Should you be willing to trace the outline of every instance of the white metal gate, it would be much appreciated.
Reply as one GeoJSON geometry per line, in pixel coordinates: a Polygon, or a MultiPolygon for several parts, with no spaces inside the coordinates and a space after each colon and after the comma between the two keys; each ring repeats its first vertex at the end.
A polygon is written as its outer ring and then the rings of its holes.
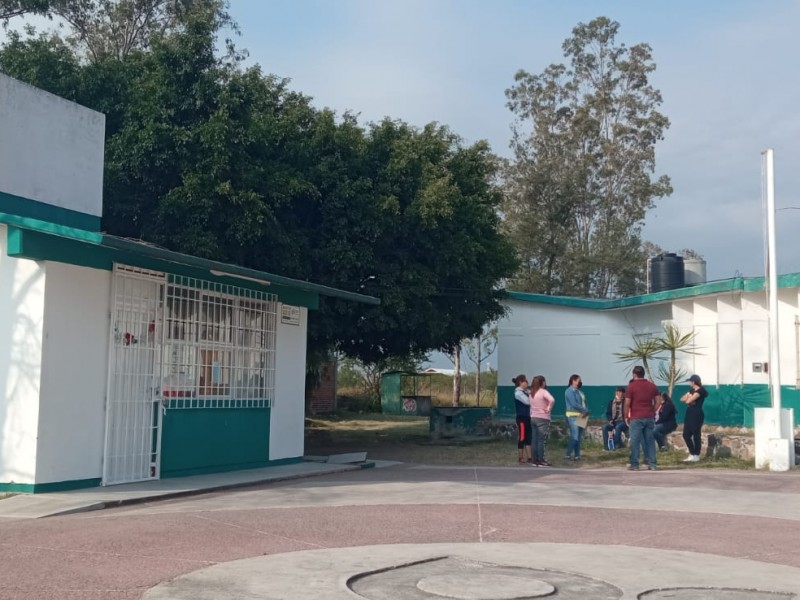
{"type": "Polygon", "coordinates": [[[159,463],[161,419],[159,384],[161,364],[163,303],[166,277],[161,273],[115,264],[113,276],[110,350],[105,445],[103,469],[103,485],[141,481],[159,478],[159,463]]]}

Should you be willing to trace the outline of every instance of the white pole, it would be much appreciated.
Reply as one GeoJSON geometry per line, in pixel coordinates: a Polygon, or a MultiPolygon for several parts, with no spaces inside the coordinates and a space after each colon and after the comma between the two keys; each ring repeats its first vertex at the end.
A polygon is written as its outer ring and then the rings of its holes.
{"type": "Polygon", "coordinates": [[[769,300],[769,331],[770,335],[769,366],[772,406],[775,413],[776,422],[780,430],[782,404],[781,400],[779,342],[778,304],[777,292],[778,288],[776,257],[775,218],[774,169],[773,150],[768,149],[763,152],[765,163],[767,214],[769,300]]]}

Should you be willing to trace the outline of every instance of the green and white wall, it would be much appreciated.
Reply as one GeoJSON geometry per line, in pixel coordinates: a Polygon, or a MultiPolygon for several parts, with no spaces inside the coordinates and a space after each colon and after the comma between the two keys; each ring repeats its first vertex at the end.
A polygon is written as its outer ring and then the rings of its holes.
{"type": "Polygon", "coordinates": [[[92,486],[102,484],[113,265],[118,263],[262,291],[266,285],[278,299],[278,315],[283,303],[300,308],[299,322],[277,324],[275,397],[270,408],[201,408],[166,410],[163,421],[160,469],[162,478],[255,467],[303,460],[305,365],[308,310],[317,308],[320,294],[377,305],[378,299],[172,252],[99,233],[102,207],[104,116],[0,74],[0,491],[38,492],[92,486]]]}
{"type": "MultiPolygon", "coordinates": [[[[634,336],[661,333],[664,323],[673,322],[683,332],[695,331],[697,354],[679,356],[679,365],[688,372],[700,374],[710,394],[705,406],[707,423],[752,426],[754,408],[770,406],[769,375],[757,367],[768,362],[768,312],[763,278],[738,278],[672,291],[614,300],[589,300],[510,292],[508,301],[509,314],[499,325],[498,365],[498,415],[511,417],[514,411],[512,378],[518,374],[544,375],[556,400],[556,414],[563,415],[564,407],[563,394],[571,374],[581,374],[592,416],[601,418],[616,386],[628,383],[632,364],[620,363],[615,354],[632,345],[634,336]]],[[[800,274],[781,276],[779,294],[781,377],[784,408],[795,408],[796,420],[800,415],[800,389],[798,385],[800,354],[800,274]]],[[[674,394],[679,397],[688,387],[678,385],[674,394]]]]}

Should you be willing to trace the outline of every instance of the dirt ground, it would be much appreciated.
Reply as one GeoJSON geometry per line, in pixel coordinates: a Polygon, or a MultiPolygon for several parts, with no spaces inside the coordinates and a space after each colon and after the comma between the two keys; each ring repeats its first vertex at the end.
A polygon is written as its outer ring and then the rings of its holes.
{"type": "MultiPolygon", "coordinates": [[[[432,441],[428,433],[429,425],[427,417],[404,417],[364,413],[311,418],[306,420],[306,455],[326,455],[349,452],[366,452],[369,459],[398,461],[408,463],[439,465],[507,466],[519,464],[516,440],[505,438],[491,438],[460,441],[454,440],[432,441]]],[[[582,460],[578,463],[564,460],[565,438],[553,437],[547,442],[547,460],[555,466],[582,468],[626,467],[628,459],[627,447],[613,452],[605,451],[600,444],[585,441],[582,447],[582,460]]],[[[752,469],[752,463],[733,458],[709,460],[688,464],[682,462],[686,455],[683,451],[658,452],[658,463],[663,468],[687,469],[706,468],[752,469]]]]}

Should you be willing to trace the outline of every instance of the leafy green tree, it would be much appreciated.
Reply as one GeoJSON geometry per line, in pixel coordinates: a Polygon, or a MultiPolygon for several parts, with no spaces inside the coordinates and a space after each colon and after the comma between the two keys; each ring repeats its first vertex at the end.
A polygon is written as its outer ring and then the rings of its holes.
{"type": "Polygon", "coordinates": [[[9,20],[13,18],[33,14],[43,15],[47,14],[51,7],[51,0],[0,0],[0,24],[6,26],[9,20]]]}
{"type": "Polygon", "coordinates": [[[686,378],[688,373],[677,365],[678,354],[698,354],[695,342],[697,332],[682,333],[674,323],[665,323],[662,334],[657,336],[645,335],[637,335],[633,338],[634,344],[615,354],[621,362],[641,363],[645,370],[647,378],[653,380],[650,364],[653,360],[658,361],[657,378],[668,385],[668,392],[671,398],[676,383],[686,378]],[[662,353],[667,353],[665,358],[662,353]]]}
{"type": "Polygon", "coordinates": [[[498,210],[502,195],[495,184],[497,164],[485,142],[468,146],[445,127],[433,125],[418,129],[393,119],[362,127],[353,115],[315,109],[307,97],[289,89],[287,81],[242,66],[237,53],[218,54],[219,35],[225,20],[224,5],[215,2],[210,10],[189,10],[175,29],[152,31],[147,39],[124,52],[102,52],[90,61],[79,49],[56,36],[14,37],[0,51],[0,70],[107,114],[104,229],[115,235],[142,239],[180,251],[381,297],[378,308],[326,298],[311,318],[309,351],[316,357],[333,347],[370,365],[399,356],[417,356],[435,349],[449,350],[503,312],[499,282],[513,273],[516,265],[513,249],[500,232],[498,210]]]}
{"type": "Polygon", "coordinates": [[[509,107],[515,116],[513,146],[514,158],[505,174],[507,201],[504,207],[507,229],[516,246],[523,267],[513,283],[515,287],[541,293],[601,297],[633,293],[640,289],[645,261],[640,234],[646,211],[654,206],[654,199],[671,194],[670,180],[664,176],[654,180],[656,146],[670,123],[657,109],[662,101],[660,92],[651,85],[648,78],[655,69],[650,47],[645,43],[628,47],[615,41],[620,25],[602,16],[586,24],[578,24],[562,46],[568,65],[552,64],[540,74],[518,71],[514,85],[506,91],[509,107]]]}

